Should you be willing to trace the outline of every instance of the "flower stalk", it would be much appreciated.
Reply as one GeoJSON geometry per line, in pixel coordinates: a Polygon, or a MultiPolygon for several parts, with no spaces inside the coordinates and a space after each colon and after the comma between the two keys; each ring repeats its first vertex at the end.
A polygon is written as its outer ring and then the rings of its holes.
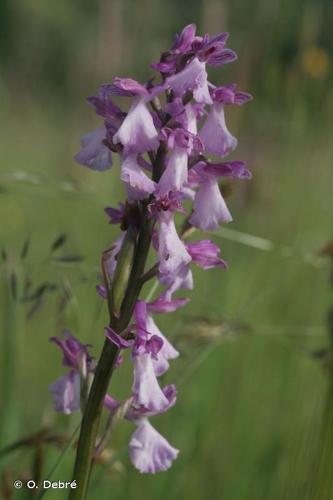
{"type": "MultiPolygon", "coordinates": [[[[96,369],[94,378],[82,420],[72,480],[77,482],[77,488],[70,491],[69,500],[86,499],[92,466],[92,462],[99,426],[103,403],[114,368],[119,350],[117,346],[106,339],[96,369]]],[[[127,270],[132,269],[128,277],[127,271],[116,274],[111,290],[111,297],[120,297],[119,293],[124,293],[119,317],[113,306],[113,302],[109,302],[110,322],[110,327],[117,332],[122,332],[130,322],[134,307],[142,286],[140,278],[143,273],[150,246],[152,227],[147,215],[147,209],[143,206],[142,224],[138,236],[135,250],[132,253],[132,245],[129,243],[134,241],[135,232],[131,226],[127,230],[127,236],[120,252],[119,261],[127,270]]]]}

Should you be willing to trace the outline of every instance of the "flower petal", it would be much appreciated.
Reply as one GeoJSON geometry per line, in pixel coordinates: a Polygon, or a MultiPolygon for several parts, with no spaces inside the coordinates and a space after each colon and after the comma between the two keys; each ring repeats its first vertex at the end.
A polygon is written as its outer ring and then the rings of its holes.
{"type": "Polygon", "coordinates": [[[228,130],[225,123],[224,106],[220,103],[214,103],[204,125],[199,132],[199,137],[202,139],[206,152],[223,157],[227,155],[237,147],[237,140],[228,130]]]}
{"type": "Polygon", "coordinates": [[[145,97],[134,97],[132,105],[127,115],[116,134],[113,137],[114,144],[120,143],[123,145],[125,154],[138,154],[157,149],[159,143],[157,130],[154,125],[153,119],[146,106],[146,101],[145,97]]]}
{"type": "Polygon", "coordinates": [[[158,234],[158,240],[159,244],[158,248],[159,262],[159,271],[163,274],[175,274],[181,268],[190,262],[191,258],[186,249],[184,244],[178,236],[173,217],[173,214],[168,212],[162,212],[159,217],[160,226],[158,234]]]}
{"type": "Polygon", "coordinates": [[[143,406],[149,410],[159,412],[163,412],[166,407],[168,406],[169,402],[159,386],[154,369],[153,362],[151,355],[144,352],[133,356],[134,368],[134,379],[132,388],[134,396],[134,400],[135,404],[143,406]]]}
{"type": "Polygon", "coordinates": [[[189,220],[190,223],[194,226],[205,231],[214,230],[218,227],[219,222],[230,222],[232,218],[223,198],[216,180],[212,179],[206,179],[197,193],[194,202],[194,210],[189,220]]]}
{"type": "Polygon", "coordinates": [[[130,458],[133,465],[142,473],[155,473],[169,469],[173,461],[177,458],[179,451],[170,445],[166,439],[153,428],[147,418],[140,418],[137,424],[139,426],[132,436],[129,444],[130,458]]]}
{"type": "Polygon", "coordinates": [[[53,393],[53,397],[54,407],[55,411],[64,413],[69,414],[80,410],[80,375],[72,369],[68,374],[63,376],[58,379],[49,387],[49,391],[53,393]]]}
{"type": "Polygon", "coordinates": [[[102,142],[106,136],[106,132],[104,128],[100,128],[91,132],[90,132],[81,138],[82,150],[75,156],[75,160],[79,163],[93,170],[100,171],[104,171],[111,168],[112,164],[112,155],[110,149],[102,142]]]}
{"type": "Polygon", "coordinates": [[[176,96],[182,97],[187,91],[192,91],[197,102],[205,104],[212,104],[212,100],[209,93],[206,68],[205,62],[198,61],[200,60],[195,57],[183,70],[167,78],[165,84],[175,92],[176,96]]]}

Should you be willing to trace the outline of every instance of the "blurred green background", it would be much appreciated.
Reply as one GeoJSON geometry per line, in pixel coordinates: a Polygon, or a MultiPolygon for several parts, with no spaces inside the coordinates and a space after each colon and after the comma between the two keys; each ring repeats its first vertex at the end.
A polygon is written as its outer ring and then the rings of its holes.
{"type": "MultiPolygon", "coordinates": [[[[71,0],[0,0],[0,92],[1,112],[0,135],[0,244],[4,261],[1,265],[1,393],[0,448],[47,427],[60,436],[69,436],[79,421],[79,416],[54,415],[48,386],[63,373],[60,354],[47,338],[68,327],[81,339],[93,344],[96,358],[102,344],[107,315],[95,291],[100,253],[114,241],[116,232],[103,214],[103,207],[117,204],[123,196],[116,167],[108,173],[92,173],[74,163],[80,136],[100,123],[83,99],[114,76],[130,76],[144,82],[152,74],[149,64],[158,60],[159,52],[170,47],[174,33],[190,22],[196,22],[199,33],[230,31],[229,46],[239,54],[237,63],[211,71],[211,79],[218,84],[238,82],[240,89],[253,93],[255,100],[242,109],[228,109],[228,127],[240,140],[233,158],[246,159],[255,177],[250,183],[236,181],[230,186],[228,202],[235,222],[213,235],[230,267],[227,272],[195,270],[196,287],[188,307],[157,321],[183,353],[166,376],[166,382],[175,382],[179,388],[178,404],[172,411],[153,420],[155,426],[182,452],[170,471],[153,476],[142,476],[129,465],[126,446],[132,427],[123,421],[115,430],[111,445],[112,460],[95,467],[89,498],[141,500],[162,499],[288,500],[333,498],[314,492],[323,441],[328,441],[324,423],[330,414],[329,376],[323,361],[328,341],[326,319],[333,297],[329,282],[330,264],[318,251],[333,237],[332,211],[333,39],[333,5],[331,0],[181,0],[71,0]],[[52,245],[61,234],[68,236],[64,246],[51,252],[52,245]],[[33,302],[20,302],[25,286],[33,302]]],[[[61,451],[52,444],[46,447],[22,447],[1,457],[1,498],[33,498],[33,492],[11,490],[12,480],[39,475],[46,480],[61,451]]],[[[129,369],[124,368],[113,378],[111,392],[116,396],[127,396],[130,385],[129,369]]],[[[53,479],[69,480],[74,456],[70,448],[53,479]]],[[[67,498],[64,492],[48,491],[46,498],[67,498]]]]}

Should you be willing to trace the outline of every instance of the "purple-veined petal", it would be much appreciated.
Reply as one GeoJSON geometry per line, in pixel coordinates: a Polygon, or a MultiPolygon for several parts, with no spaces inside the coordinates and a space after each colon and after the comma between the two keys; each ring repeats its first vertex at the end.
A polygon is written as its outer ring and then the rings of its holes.
{"type": "Polygon", "coordinates": [[[133,465],[137,469],[142,473],[155,473],[169,469],[173,461],[177,458],[179,451],[168,443],[166,439],[153,428],[147,418],[140,418],[137,423],[137,428],[132,436],[129,444],[130,458],[133,465]]]}
{"type": "Polygon", "coordinates": [[[49,391],[53,394],[54,409],[58,412],[69,414],[80,410],[80,374],[72,369],[69,373],[63,376],[58,379],[49,387],[49,391]]]}
{"type": "Polygon", "coordinates": [[[232,84],[224,86],[215,88],[212,92],[213,101],[225,104],[235,104],[240,106],[253,99],[253,97],[249,94],[244,92],[240,92],[236,91],[236,84],[232,84]]]}
{"type": "Polygon", "coordinates": [[[181,191],[184,185],[186,184],[188,175],[188,156],[186,150],[179,147],[177,147],[172,150],[165,170],[158,184],[158,192],[159,196],[165,195],[171,191],[181,191]]]}
{"type": "Polygon", "coordinates": [[[182,71],[171,76],[166,79],[166,86],[170,87],[175,92],[176,96],[182,97],[187,91],[193,91],[193,95],[197,102],[205,104],[212,104],[212,100],[209,91],[207,77],[207,73],[205,67],[205,62],[201,62],[198,58],[194,58],[182,71]]]}
{"type": "Polygon", "coordinates": [[[159,376],[163,374],[168,370],[169,366],[169,360],[176,359],[179,355],[179,353],[162,333],[151,316],[149,314],[147,317],[147,329],[149,333],[160,338],[163,342],[162,341],[162,346],[155,359],[153,359],[153,364],[156,375],[159,376]]]}
{"type": "Polygon", "coordinates": [[[115,332],[112,328],[108,326],[108,327],[105,328],[105,333],[107,338],[120,349],[123,349],[131,347],[133,343],[133,341],[129,340],[127,340],[115,332]]]}
{"type": "Polygon", "coordinates": [[[210,178],[205,180],[196,195],[194,203],[194,209],[189,221],[194,226],[205,231],[216,230],[220,222],[230,222],[232,218],[223,198],[216,180],[210,178]]]}
{"type": "Polygon", "coordinates": [[[158,248],[159,264],[159,271],[163,274],[176,274],[176,272],[190,262],[191,258],[186,249],[184,244],[179,237],[175,225],[173,214],[169,212],[161,212],[159,216],[159,225],[158,240],[159,244],[158,248]]]}
{"type": "Polygon", "coordinates": [[[188,266],[184,266],[184,267],[180,269],[174,274],[160,274],[158,278],[160,282],[168,287],[164,293],[166,300],[171,301],[174,293],[180,289],[183,288],[187,289],[192,290],[194,286],[193,281],[193,277],[192,272],[188,266]]]}
{"type": "Polygon", "coordinates": [[[100,128],[91,132],[90,132],[81,138],[82,149],[75,155],[75,160],[79,163],[93,170],[100,171],[104,171],[111,168],[112,164],[112,154],[110,150],[103,142],[106,136],[106,132],[105,128],[100,128]]]}
{"type": "Polygon", "coordinates": [[[224,106],[220,103],[214,103],[208,116],[203,126],[199,132],[199,137],[202,139],[206,152],[223,157],[227,155],[237,147],[237,140],[228,130],[225,123],[224,106]]]}
{"type": "Polygon", "coordinates": [[[131,199],[138,200],[144,199],[150,194],[154,192],[156,188],[156,183],[149,178],[138,164],[136,159],[136,155],[127,155],[123,160],[121,166],[121,179],[126,183],[132,188],[131,193],[131,199]]]}
{"type": "Polygon", "coordinates": [[[146,99],[143,97],[134,97],[132,105],[126,117],[117,132],[113,137],[113,144],[121,143],[123,145],[125,154],[138,154],[157,149],[159,143],[157,130],[156,129],[151,115],[146,106],[146,99]]]}
{"type": "Polygon", "coordinates": [[[172,47],[172,51],[176,51],[180,53],[186,52],[190,49],[195,37],[196,29],[196,25],[193,23],[186,26],[179,35],[177,34],[175,35],[174,42],[172,47]]]}
{"type": "MultiPolygon", "coordinates": [[[[133,403],[126,413],[126,419],[134,423],[140,416],[149,417],[158,415],[162,412],[155,412],[148,409],[142,406],[139,407],[134,404],[133,403]]],[[[177,391],[175,385],[171,384],[164,387],[163,392],[168,401],[168,405],[164,408],[164,412],[168,410],[175,405],[177,397],[177,391]]]]}
{"type": "Polygon", "coordinates": [[[226,177],[244,179],[251,179],[252,175],[250,171],[246,169],[246,165],[245,162],[239,161],[231,161],[229,162],[218,163],[204,162],[199,162],[194,168],[198,173],[204,176],[221,177],[226,177]]]}
{"type": "Polygon", "coordinates": [[[170,300],[167,300],[164,294],[162,294],[154,301],[147,304],[147,311],[151,313],[157,313],[174,312],[179,308],[184,306],[188,303],[189,299],[187,298],[178,298],[170,300]]]}
{"type": "Polygon", "coordinates": [[[48,339],[53,342],[60,347],[63,353],[63,365],[71,368],[79,369],[79,363],[84,359],[88,360],[90,356],[87,349],[89,346],[83,344],[72,335],[68,330],[64,330],[63,333],[64,339],[55,336],[48,339]]]}
{"type": "Polygon", "coordinates": [[[204,269],[209,269],[215,267],[221,267],[227,269],[227,263],[217,255],[220,253],[220,248],[209,240],[201,240],[195,242],[187,243],[186,246],[187,250],[196,264],[204,269]]]}
{"type": "Polygon", "coordinates": [[[132,389],[134,396],[134,401],[136,405],[141,405],[150,410],[162,413],[169,402],[159,386],[154,369],[153,362],[151,355],[148,353],[142,352],[144,353],[137,354],[133,356],[134,370],[134,379],[132,389]]]}

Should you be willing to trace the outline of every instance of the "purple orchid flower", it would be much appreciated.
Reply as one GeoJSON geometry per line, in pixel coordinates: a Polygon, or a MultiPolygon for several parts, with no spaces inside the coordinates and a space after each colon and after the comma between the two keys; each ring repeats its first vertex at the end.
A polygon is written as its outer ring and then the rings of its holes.
{"type": "Polygon", "coordinates": [[[220,252],[220,248],[209,240],[202,240],[197,242],[187,243],[186,246],[187,250],[196,264],[204,269],[208,269],[216,267],[220,267],[226,269],[227,265],[225,261],[217,256],[220,252]]]}
{"type": "Polygon", "coordinates": [[[156,189],[156,183],[149,178],[144,172],[137,162],[136,155],[129,155],[124,158],[121,167],[121,180],[125,182],[127,187],[131,188],[130,192],[131,194],[130,198],[130,202],[137,200],[141,200],[147,198],[148,195],[154,193],[156,189]]]}
{"type": "Polygon", "coordinates": [[[134,378],[132,389],[134,397],[134,401],[136,405],[142,406],[152,411],[162,412],[169,403],[167,398],[161,389],[158,383],[154,367],[154,361],[158,360],[163,344],[163,339],[159,336],[153,335],[148,332],[147,321],[146,304],[139,300],[136,305],[134,313],[136,324],[136,329],[137,335],[133,347],[134,378]]]}
{"type": "Polygon", "coordinates": [[[196,102],[204,104],[212,104],[212,99],[210,95],[207,77],[206,66],[205,62],[201,61],[196,57],[192,61],[188,63],[182,71],[166,78],[166,86],[172,89],[176,96],[182,97],[186,92],[191,91],[193,92],[193,96],[196,102]]]}
{"type": "Polygon", "coordinates": [[[132,104],[126,117],[113,137],[113,144],[121,143],[124,149],[124,154],[137,154],[156,150],[159,144],[158,133],[155,127],[152,116],[148,110],[146,105],[153,97],[146,88],[134,80],[121,78],[116,78],[113,85],[110,89],[110,93],[123,96],[129,96],[133,98],[132,104]]]}
{"type": "Polygon", "coordinates": [[[159,274],[158,278],[160,283],[167,287],[164,293],[166,299],[169,301],[173,300],[173,294],[181,289],[186,289],[191,290],[194,288],[193,275],[189,265],[185,265],[174,274],[171,273],[167,274],[159,274]]]}
{"type": "Polygon", "coordinates": [[[137,429],[132,436],[129,444],[131,463],[142,473],[154,473],[169,469],[173,461],[178,457],[179,450],[171,446],[165,438],[155,430],[147,418],[143,417],[136,421],[137,429]]]}
{"type": "Polygon", "coordinates": [[[104,171],[111,168],[112,164],[112,154],[109,148],[103,143],[106,138],[106,132],[104,128],[100,128],[85,135],[81,139],[82,150],[75,156],[75,160],[79,163],[93,170],[100,171],[104,171]]]}
{"type": "MultiPolygon", "coordinates": [[[[179,451],[171,447],[167,442],[151,425],[148,420],[148,417],[154,417],[162,412],[148,409],[143,406],[137,406],[133,401],[133,397],[122,403],[107,394],[104,399],[104,406],[110,411],[111,415],[115,415],[116,411],[122,407],[126,409],[125,418],[138,427],[132,436],[129,445],[130,458],[133,465],[142,473],[157,472],[168,469],[175,458],[179,451]]],[[[174,385],[169,385],[163,388],[163,393],[169,403],[163,408],[163,412],[168,410],[175,404],[177,393],[174,385]]]]}
{"type": "Polygon", "coordinates": [[[173,214],[167,211],[160,213],[159,219],[158,246],[159,266],[160,274],[175,274],[180,269],[191,261],[191,257],[188,253],[184,244],[179,237],[175,225],[173,214]]]}
{"type": "Polygon", "coordinates": [[[169,368],[169,360],[176,359],[179,355],[179,353],[172,345],[162,333],[156,324],[151,315],[147,315],[147,322],[146,320],[147,329],[150,333],[158,338],[162,341],[162,345],[157,357],[153,360],[153,364],[154,370],[156,375],[159,376],[165,373],[169,368]]]}
{"type": "Polygon", "coordinates": [[[222,157],[226,156],[237,147],[237,140],[228,130],[226,126],[225,120],[224,107],[223,103],[215,102],[213,105],[203,126],[199,132],[199,137],[202,139],[206,152],[222,157]]]}
{"type": "Polygon", "coordinates": [[[80,375],[76,370],[71,370],[69,373],[63,376],[58,379],[51,385],[50,384],[49,390],[53,395],[54,411],[69,414],[80,410],[80,398],[81,386],[80,375]]]}
{"type": "Polygon", "coordinates": [[[171,191],[181,192],[183,187],[187,183],[188,173],[188,156],[194,149],[198,148],[196,138],[189,132],[183,129],[177,129],[174,131],[170,130],[167,136],[167,142],[171,152],[169,159],[163,174],[158,184],[158,195],[161,196],[165,195],[171,191]]]}
{"type": "Polygon", "coordinates": [[[89,363],[90,359],[91,359],[88,350],[89,345],[85,345],[80,343],[68,330],[64,330],[63,333],[64,339],[57,337],[50,337],[50,341],[55,343],[62,350],[63,354],[63,366],[74,368],[75,370],[79,370],[81,363],[89,363]]]}
{"type": "Polygon", "coordinates": [[[53,395],[53,399],[55,411],[67,414],[80,410],[81,376],[85,376],[90,370],[92,358],[89,354],[88,349],[89,345],[81,344],[68,330],[63,331],[64,339],[52,336],[49,340],[57,345],[62,350],[63,356],[63,366],[71,368],[69,372],[55,381],[48,389],[53,395]]]}
{"type": "Polygon", "coordinates": [[[215,178],[207,177],[203,182],[195,197],[193,205],[193,212],[189,220],[189,221],[193,226],[205,231],[212,231],[217,229],[220,222],[224,222],[227,223],[232,221],[232,217],[226,205],[215,178]]]}

